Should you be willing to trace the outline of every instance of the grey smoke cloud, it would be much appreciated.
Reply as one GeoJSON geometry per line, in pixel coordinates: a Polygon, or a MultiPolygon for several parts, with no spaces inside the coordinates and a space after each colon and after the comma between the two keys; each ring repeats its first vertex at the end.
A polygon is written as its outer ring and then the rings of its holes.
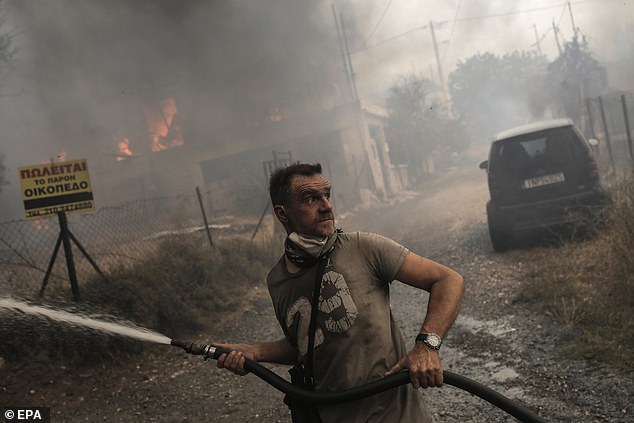
{"type": "MultiPolygon", "coordinates": [[[[112,135],[130,136],[132,144],[145,142],[144,104],[173,96],[180,110],[187,110],[184,125],[186,143],[226,143],[213,137],[214,128],[233,125],[247,126],[276,108],[285,113],[300,113],[328,88],[325,81],[343,77],[330,0],[237,0],[229,1],[191,0],[180,2],[168,0],[74,0],[32,1],[8,0],[6,25],[14,34],[18,53],[12,78],[2,80],[2,92],[21,95],[0,97],[0,124],[4,130],[1,145],[12,186],[3,190],[3,198],[14,188],[16,167],[56,158],[64,150],[70,159],[87,157],[93,160],[106,160],[113,152],[112,135]]],[[[558,21],[567,40],[571,39],[570,19],[563,0],[335,0],[337,8],[345,17],[355,70],[361,97],[378,101],[398,76],[413,70],[435,75],[436,66],[429,28],[417,29],[434,21],[445,75],[461,60],[479,52],[491,51],[497,54],[534,48],[533,22],[541,35],[548,32],[553,20],[558,21]],[[508,16],[469,20],[465,18],[506,13],[508,16]],[[381,43],[411,30],[406,35],[381,43]]],[[[600,59],[609,63],[622,59],[634,17],[634,4],[630,1],[572,0],[575,21],[600,59]]],[[[548,57],[555,58],[556,48],[551,31],[540,43],[548,57]]]]}
{"type": "MultiPolygon", "coordinates": [[[[448,1],[426,0],[415,1],[403,0],[393,0],[380,26],[369,43],[378,45],[354,56],[361,91],[368,93],[375,87],[382,87],[392,82],[401,73],[413,70],[437,78],[437,67],[428,23],[433,20],[445,75],[451,71],[459,60],[463,60],[477,53],[492,52],[500,55],[514,51],[536,49],[535,25],[539,36],[541,50],[552,61],[557,55],[557,48],[552,29],[553,20],[560,27],[562,43],[571,40],[573,35],[572,23],[566,0],[530,0],[454,0],[448,1]],[[427,28],[407,32],[423,26],[427,28]],[[380,44],[380,40],[394,40],[380,44]],[[372,72],[362,72],[371,68],[372,72]],[[400,34],[407,34],[396,38],[400,34]]],[[[571,5],[575,23],[587,40],[596,57],[607,65],[621,61],[631,47],[631,38],[627,40],[634,22],[634,3],[630,1],[606,0],[571,0],[571,5]]],[[[378,20],[386,2],[376,1],[373,12],[362,17],[366,23],[364,30],[368,32],[378,20]]],[[[366,2],[361,0],[342,1],[351,10],[360,9],[366,2]]],[[[628,82],[615,77],[612,84],[624,89],[633,82],[634,76],[628,82]]]]}

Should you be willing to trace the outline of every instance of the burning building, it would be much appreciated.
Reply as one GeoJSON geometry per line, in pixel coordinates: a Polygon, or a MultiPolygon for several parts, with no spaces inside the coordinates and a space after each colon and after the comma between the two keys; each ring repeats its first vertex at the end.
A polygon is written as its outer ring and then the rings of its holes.
{"type": "MultiPolygon", "coordinates": [[[[335,182],[335,201],[345,208],[355,206],[362,198],[390,196],[401,188],[392,170],[382,128],[385,115],[379,109],[365,105],[350,92],[350,70],[342,55],[341,41],[329,1],[292,0],[216,2],[199,0],[182,3],[163,0],[148,2],[62,0],[43,4],[15,3],[13,11],[23,22],[30,78],[38,97],[38,123],[51,139],[64,140],[62,147],[74,157],[86,157],[91,162],[97,205],[111,205],[138,199],[193,193],[194,187],[264,193],[266,185],[261,163],[272,159],[272,152],[289,152],[295,160],[323,163],[326,174],[335,182]]],[[[235,207],[245,205],[236,199],[235,207]]]]}

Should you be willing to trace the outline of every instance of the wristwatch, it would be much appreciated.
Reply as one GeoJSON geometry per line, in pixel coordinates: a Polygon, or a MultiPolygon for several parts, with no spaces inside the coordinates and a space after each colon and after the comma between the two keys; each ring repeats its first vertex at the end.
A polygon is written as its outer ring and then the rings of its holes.
{"type": "Polygon", "coordinates": [[[434,333],[420,333],[415,337],[415,342],[422,342],[426,346],[434,350],[439,350],[442,344],[442,338],[438,334],[434,333]]]}

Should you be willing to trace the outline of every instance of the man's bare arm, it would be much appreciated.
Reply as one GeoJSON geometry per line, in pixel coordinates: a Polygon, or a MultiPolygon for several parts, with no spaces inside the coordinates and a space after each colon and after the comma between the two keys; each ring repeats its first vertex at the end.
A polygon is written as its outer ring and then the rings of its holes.
{"type": "MultiPolygon", "coordinates": [[[[420,332],[433,332],[444,337],[457,317],[464,291],[464,281],[461,275],[445,266],[409,252],[397,273],[396,279],[411,286],[426,290],[430,293],[427,310],[420,332]]],[[[412,350],[389,370],[386,374],[392,374],[405,369],[409,370],[411,383],[415,388],[433,386],[441,386],[443,382],[443,371],[438,351],[427,347],[422,343],[417,342],[412,350]]]]}
{"type": "Polygon", "coordinates": [[[464,291],[464,281],[461,275],[448,267],[410,252],[406,257],[395,278],[408,285],[422,289],[430,293],[427,312],[420,332],[434,332],[444,337],[455,320],[458,314],[464,291]]]}
{"type": "Polygon", "coordinates": [[[276,341],[270,342],[251,344],[225,344],[215,343],[211,345],[232,351],[227,354],[223,354],[218,358],[217,367],[221,368],[225,368],[237,374],[242,375],[247,373],[244,367],[245,357],[258,362],[266,362],[282,364],[293,364],[297,356],[297,349],[285,338],[276,341]]]}

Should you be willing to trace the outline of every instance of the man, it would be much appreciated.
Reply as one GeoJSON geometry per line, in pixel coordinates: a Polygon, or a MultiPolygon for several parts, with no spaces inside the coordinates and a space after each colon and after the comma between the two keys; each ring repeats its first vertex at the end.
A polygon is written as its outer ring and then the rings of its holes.
{"type": "Polygon", "coordinates": [[[305,364],[308,351],[313,292],[315,286],[317,262],[322,259],[327,261],[321,280],[317,305],[312,366],[316,392],[339,391],[361,385],[405,369],[409,369],[411,383],[352,403],[317,407],[322,422],[421,422],[432,421],[429,413],[416,389],[441,386],[443,382],[442,368],[439,351],[441,341],[456,318],[464,290],[464,282],[460,275],[447,267],[417,255],[391,240],[371,233],[347,233],[336,230],[332,205],[330,199],[331,185],[321,173],[321,166],[297,163],[276,171],[271,177],[269,188],[275,214],[286,230],[285,254],[269,273],[267,282],[277,317],[285,334],[284,338],[274,342],[250,344],[217,344],[232,351],[219,357],[218,366],[244,375],[244,356],[256,361],[290,364],[299,362],[305,364]],[[409,352],[392,315],[389,303],[389,285],[394,279],[430,292],[427,310],[419,334],[410,334],[417,339],[414,346],[409,352]]]}

